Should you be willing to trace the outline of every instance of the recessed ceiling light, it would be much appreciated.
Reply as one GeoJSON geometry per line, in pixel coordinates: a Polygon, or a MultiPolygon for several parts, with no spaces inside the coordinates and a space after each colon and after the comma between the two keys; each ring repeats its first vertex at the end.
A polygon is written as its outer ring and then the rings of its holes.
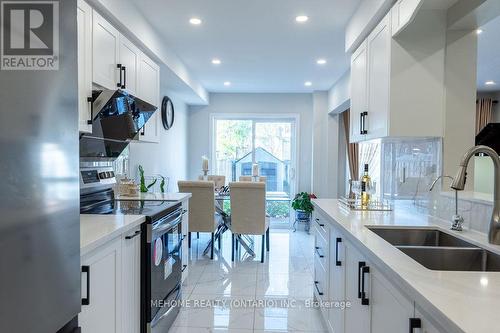
{"type": "Polygon", "coordinates": [[[312,82],[311,81],[307,81],[303,84],[308,87],[311,86],[312,86],[312,82]]]}
{"type": "Polygon", "coordinates": [[[496,82],[492,80],[488,81],[487,82],[486,80],[485,85],[496,85],[496,82]]]}
{"type": "Polygon", "coordinates": [[[224,84],[224,86],[230,86],[231,84],[231,82],[230,81],[226,81],[222,84],[224,84]]]}
{"type": "Polygon", "coordinates": [[[304,15],[300,15],[296,17],[295,20],[299,23],[303,23],[307,22],[309,18],[307,18],[309,17],[304,15]]]}
{"type": "Polygon", "coordinates": [[[217,65],[221,64],[221,60],[217,58],[213,58],[215,59],[212,59],[212,64],[217,65]]]}
{"type": "Polygon", "coordinates": [[[323,65],[327,63],[326,59],[319,59],[315,62],[318,63],[316,64],[323,65]]]}
{"type": "Polygon", "coordinates": [[[482,32],[483,34],[483,30],[481,29],[477,29],[476,32],[477,35],[481,34],[482,32]]]}
{"type": "Polygon", "coordinates": [[[202,22],[202,20],[198,18],[194,17],[190,19],[189,22],[190,24],[195,25],[200,25],[202,22]]]}

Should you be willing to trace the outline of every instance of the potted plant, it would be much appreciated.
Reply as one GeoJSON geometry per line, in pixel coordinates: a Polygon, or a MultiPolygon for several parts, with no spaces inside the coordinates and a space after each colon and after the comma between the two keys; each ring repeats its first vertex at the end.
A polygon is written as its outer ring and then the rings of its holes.
{"type": "Polygon", "coordinates": [[[310,194],[306,192],[302,192],[297,194],[294,198],[292,202],[292,207],[295,211],[296,216],[296,220],[303,221],[308,221],[312,212],[314,208],[312,204],[311,199],[316,198],[315,194],[310,194]]]}

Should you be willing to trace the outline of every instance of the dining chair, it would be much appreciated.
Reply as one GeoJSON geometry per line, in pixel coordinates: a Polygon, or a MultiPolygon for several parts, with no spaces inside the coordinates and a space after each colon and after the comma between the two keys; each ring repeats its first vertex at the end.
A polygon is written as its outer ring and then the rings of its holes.
{"type": "MultiPolygon", "coordinates": [[[[213,181],[215,184],[215,189],[219,189],[225,186],[225,176],[223,175],[208,175],[207,178],[208,181],[213,181]]],[[[199,180],[203,180],[203,176],[201,174],[198,178],[199,180]]]]}
{"type": "MultiPolygon", "coordinates": [[[[216,215],[215,208],[214,185],[214,181],[178,181],[179,192],[188,193],[193,194],[189,201],[189,213],[188,244],[191,248],[191,232],[204,232],[211,233],[211,252],[210,256],[213,260],[214,246],[214,236],[219,224],[219,221],[216,215]]],[[[219,236],[219,246],[221,241],[219,236]]]]}
{"type": "Polygon", "coordinates": [[[235,237],[239,237],[242,235],[262,235],[261,262],[264,263],[264,246],[269,252],[269,220],[266,214],[266,184],[263,182],[232,182],[229,184],[230,190],[231,222],[232,240],[232,261],[234,261],[235,245],[235,237]]]}
{"type": "MultiPolygon", "coordinates": [[[[240,182],[251,182],[253,181],[253,177],[251,176],[240,176],[239,179],[240,182]]],[[[267,178],[266,176],[258,176],[258,181],[261,182],[266,182],[267,178]]]]}

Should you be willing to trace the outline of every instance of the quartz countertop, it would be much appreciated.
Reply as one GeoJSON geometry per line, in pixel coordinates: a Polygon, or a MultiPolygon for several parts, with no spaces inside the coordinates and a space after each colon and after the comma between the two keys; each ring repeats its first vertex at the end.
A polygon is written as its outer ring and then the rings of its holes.
{"type": "Polygon", "coordinates": [[[117,195],[115,199],[118,200],[139,200],[162,201],[183,201],[191,197],[193,195],[190,193],[140,193],[135,196],[121,195],[117,195]]]}
{"type": "Polygon", "coordinates": [[[340,205],[337,199],[314,199],[313,203],[319,213],[328,218],[328,222],[339,230],[388,278],[391,283],[407,297],[415,301],[419,311],[423,313],[425,317],[434,319],[447,333],[458,332],[489,333],[500,330],[500,325],[497,318],[500,307],[500,272],[481,272],[435,271],[426,268],[369,230],[366,226],[377,225],[411,227],[435,227],[494,252],[500,253],[500,246],[488,244],[487,235],[471,231],[458,232],[449,230],[450,224],[442,220],[413,211],[395,208],[393,212],[357,211],[352,211],[340,205]]]}
{"type": "Polygon", "coordinates": [[[145,222],[145,216],[141,215],[122,215],[120,214],[114,215],[82,214],[80,214],[80,251],[82,256],[103,245],[107,242],[113,239],[145,222]]]}

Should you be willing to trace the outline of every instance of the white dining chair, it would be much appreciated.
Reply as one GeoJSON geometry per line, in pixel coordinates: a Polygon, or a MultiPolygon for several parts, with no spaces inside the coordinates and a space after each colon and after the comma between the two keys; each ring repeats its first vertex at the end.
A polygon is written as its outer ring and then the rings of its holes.
{"type": "MultiPolygon", "coordinates": [[[[253,181],[253,177],[251,176],[240,176],[239,179],[240,182],[251,182],[253,181]]],[[[257,177],[259,182],[262,182],[266,183],[267,177],[263,176],[259,176],[257,177]]]]}
{"type": "MultiPolygon", "coordinates": [[[[211,252],[210,256],[213,260],[214,246],[214,236],[219,224],[219,220],[215,213],[214,181],[179,181],[178,184],[179,192],[188,193],[193,194],[189,201],[189,222],[188,243],[191,248],[191,232],[204,232],[211,233],[211,252]]],[[[219,246],[221,241],[219,236],[219,246]]]]}
{"type": "Polygon", "coordinates": [[[261,262],[264,263],[264,246],[269,252],[269,220],[266,214],[266,186],[264,182],[232,182],[229,184],[230,190],[231,222],[232,240],[232,261],[234,261],[235,245],[235,237],[239,237],[242,235],[262,235],[261,262]]]}
{"type": "MultiPolygon", "coordinates": [[[[213,181],[215,184],[215,189],[219,189],[225,186],[226,182],[226,177],[223,175],[208,175],[207,178],[208,181],[213,181]]],[[[203,177],[201,174],[198,178],[199,180],[203,180],[204,175],[203,177]]]]}

